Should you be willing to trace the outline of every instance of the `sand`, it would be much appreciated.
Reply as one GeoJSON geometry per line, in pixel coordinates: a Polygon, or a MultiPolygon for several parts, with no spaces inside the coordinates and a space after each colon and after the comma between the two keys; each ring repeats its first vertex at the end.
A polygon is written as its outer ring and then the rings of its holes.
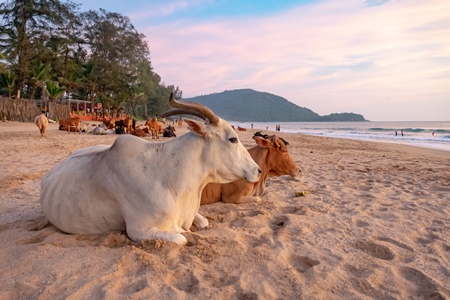
{"type": "MultiPolygon", "coordinates": [[[[52,226],[44,227],[46,221],[39,204],[40,180],[46,172],[77,149],[98,144],[112,144],[117,135],[97,136],[89,134],[69,134],[57,130],[57,124],[49,124],[47,139],[41,138],[37,127],[31,123],[3,122],[0,126],[1,177],[0,186],[0,299],[450,299],[450,153],[407,146],[278,133],[289,142],[289,151],[302,170],[302,176],[295,180],[285,176],[270,179],[262,202],[240,205],[218,203],[200,207],[200,212],[210,221],[209,229],[184,234],[190,242],[186,247],[159,240],[134,243],[123,233],[116,232],[103,235],[67,235],[52,226]],[[296,197],[295,192],[308,191],[306,196],[296,197]]],[[[255,144],[251,138],[256,129],[238,133],[247,149],[255,144]]],[[[179,128],[178,135],[187,130],[179,128]]]]}

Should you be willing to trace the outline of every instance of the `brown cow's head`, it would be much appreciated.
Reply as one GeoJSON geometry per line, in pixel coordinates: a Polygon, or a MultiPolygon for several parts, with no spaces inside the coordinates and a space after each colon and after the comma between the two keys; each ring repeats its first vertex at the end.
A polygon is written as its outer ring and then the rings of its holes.
{"type": "Polygon", "coordinates": [[[275,176],[285,175],[289,175],[294,178],[299,175],[300,175],[301,171],[292,158],[288,152],[287,146],[283,140],[275,135],[265,137],[258,136],[254,136],[253,139],[255,140],[259,147],[267,149],[268,151],[265,162],[266,162],[270,177],[275,176]]]}

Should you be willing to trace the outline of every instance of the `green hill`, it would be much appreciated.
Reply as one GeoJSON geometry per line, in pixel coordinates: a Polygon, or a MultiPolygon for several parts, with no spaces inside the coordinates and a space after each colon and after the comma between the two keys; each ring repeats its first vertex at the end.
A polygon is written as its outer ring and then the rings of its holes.
{"type": "Polygon", "coordinates": [[[279,96],[268,93],[255,91],[251,89],[240,89],[183,99],[203,104],[210,108],[220,117],[226,120],[233,121],[274,122],[302,122],[325,121],[366,121],[362,115],[352,113],[334,114],[326,116],[321,116],[307,108],[298,106],[279,96]]]}

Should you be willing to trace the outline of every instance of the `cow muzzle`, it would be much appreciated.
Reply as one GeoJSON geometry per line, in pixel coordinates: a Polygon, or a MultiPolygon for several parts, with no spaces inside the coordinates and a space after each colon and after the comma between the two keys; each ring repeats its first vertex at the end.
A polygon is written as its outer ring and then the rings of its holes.
{"type": "Polygon", "coordinates": [[[257,182],[260,178],[262,172],[260,168],[255,163],[256,167],[254,168],[253,168],[251,172],[245,172],[244,175],[244,179],[250,182],[257,182]]]}
{"type": "Polygon", "coordinates": [[[297,178],[296,177],[301,175],[301,173],[302,173],[300,168],[298,168],[294,169],[289,175],[293,178],[297,178]]]}

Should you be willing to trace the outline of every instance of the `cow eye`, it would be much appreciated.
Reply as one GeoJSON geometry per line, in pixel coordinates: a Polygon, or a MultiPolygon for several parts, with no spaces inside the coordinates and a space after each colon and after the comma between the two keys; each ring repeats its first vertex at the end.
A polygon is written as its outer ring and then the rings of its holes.
{"type": "Polygon", "coordinates": [[[229,141],[232,143],[237,143],[238,139],[237,141],[237,138],[232,137],[234,138],[229,138],[229,141]]]}

